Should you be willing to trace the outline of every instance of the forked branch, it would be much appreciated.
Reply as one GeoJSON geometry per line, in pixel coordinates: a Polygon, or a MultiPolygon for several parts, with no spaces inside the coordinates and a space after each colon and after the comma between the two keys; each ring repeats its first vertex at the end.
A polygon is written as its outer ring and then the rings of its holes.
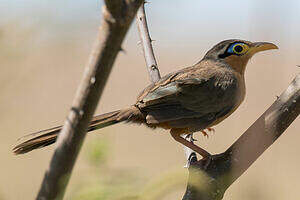
{"type": "Polygon", "coordinates": [[[198,161],[196,159],[191,162],[189,181],[184,200],[221,200],[228,187],[236,180],[262,155],[264,151],[272,145],[298,116],[300,112],[300,75],[299,73],[289,86],[271,106],[263,113],[234,144],[222,154],[214,155],[208,163],[202,160],[198,161]]]}

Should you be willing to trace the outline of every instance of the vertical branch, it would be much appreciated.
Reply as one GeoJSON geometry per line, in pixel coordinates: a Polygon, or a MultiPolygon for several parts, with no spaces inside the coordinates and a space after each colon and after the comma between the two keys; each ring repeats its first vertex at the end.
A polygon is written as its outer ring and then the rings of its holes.
{"type": "Polygon", "coordinates": [[[136,20],[139,32],[139,34],[144,55],[150,79],[153,83],[158,81],[161,77],[160,74],[152,46],[152,39],[151,39],[148,27],[144,6],[145,2],[144,2],[137,11],[136,20]]]}
{"type": "MultiPolygon", "coordinates": [[[[152,43],[153,40],[151,39],[147,22],[147,20],[144,7],[145,1],[140,7],[137,12],[136,18],[137,26],[139,31],[140,41],[144,55],[150,80],[154,83],[158,81],[161,78],[159,70],[154,53],[152,43]]],[[[187,160],[187,164],[186,167],[188,167],[190,162],[193,158],[197,159],[196,154],[195,152],[187,147],[184,146],[184,149],[187,160]]],[[[189,141],[193,142],[193,136],[192,134],[190,135],[183,135],[184,138],[189,141]]]]}
{"type": "Polygon", "coordinates": [[[93,116],[97,105],[117,55],[121,48],[122,43],[138,8],[141,4],[142,0],[127,1],[123,0],[105,0],[106,5],[103,8],[103,18],[99,35],[86,66],[83,78],[77,90],[70,112],[59,136],[57,142],[57,146],[51,160],[49,168],[46,172],[40,190],[36,199],[41,200],[62,199],[78,154],[86,134],[89,123],[93,116]]]}

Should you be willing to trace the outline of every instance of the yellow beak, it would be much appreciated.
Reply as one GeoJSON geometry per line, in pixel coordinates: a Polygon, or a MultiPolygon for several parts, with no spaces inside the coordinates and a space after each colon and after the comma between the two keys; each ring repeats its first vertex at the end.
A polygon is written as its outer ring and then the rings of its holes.
{"type": "Polygon", "coordinates": [[[278,46],[274,45],[276,44],[265,42],[255,42],[257,43],[253,43],[253,45],[251,49],[250,48],[250,53],[253,55],[259,52],[268,50],[277,49],[278,49],[278,46]]]}

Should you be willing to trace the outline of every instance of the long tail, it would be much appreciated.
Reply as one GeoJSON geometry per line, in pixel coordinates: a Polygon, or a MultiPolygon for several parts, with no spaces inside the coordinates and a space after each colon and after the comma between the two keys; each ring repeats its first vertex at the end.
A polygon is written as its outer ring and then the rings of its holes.
{"type": "MultiPolygon", "coordinates": [[[[123,121],[127,121],[131,122],[142,123],[144,118],[141,112],[134,106],[128,109],[120,110],[104,114],[93,117],[87,132],[99,129],[116,124],[123,121]]],[[[31,151],[35,149],[41,148],[52,144],[56,142],[57,137],[62,127],[63,126],[59,126],[44,130],[22,137],[21,139],[30,138],[18,145],[13,148],[13,152],[16,154],[23,154],[31,151]]]]}

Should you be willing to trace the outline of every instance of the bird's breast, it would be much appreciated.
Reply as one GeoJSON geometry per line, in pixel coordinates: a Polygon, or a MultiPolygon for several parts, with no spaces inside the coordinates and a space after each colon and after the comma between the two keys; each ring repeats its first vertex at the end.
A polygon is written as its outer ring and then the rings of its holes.
{"type": "Polygon", "coordinates": [[[244,99],[246,94],[246,90],[244,76],[238,73],[233,73],[231,79],[230,83],[228,83],[228,80],[224,80],[226,81],[222,83],[226,85],[224,92],[224,94],[218,103],[219,103],[223,104],[224,108],[231,108],[228,111],[216,119],[210,126],[213,126],[219,123],[225,119],[230,115],[240,106],[244,99]]]}

